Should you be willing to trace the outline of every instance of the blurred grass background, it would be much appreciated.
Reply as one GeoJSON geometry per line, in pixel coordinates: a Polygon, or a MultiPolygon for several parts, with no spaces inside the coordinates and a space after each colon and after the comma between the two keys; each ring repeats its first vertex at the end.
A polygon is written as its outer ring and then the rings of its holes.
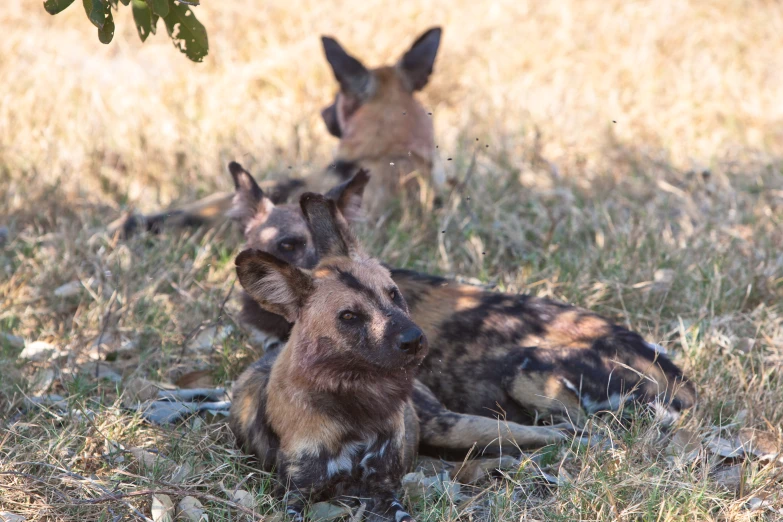
{"type": "MultiPolygon", "coordinates": [[[[251,1],[205,2],[194,11],[207,28],[211,51],[203,64],[192,63],[173,48],[163,28],[141,45],[128,8],[120,8],[114,42],[102,46],[78,3],[53,18],[35,1],[0,6],[0,226],[8,227],[8,239],[0,251],[0,329],[29,343],[40,339],[62,350],[59,360],[21,362],[18,342],[3,341],[0,399],[2,473],[15,468],[46,479],[39,484],[2,474],[0,506],[44,521],[96,518],[107,504],[122,514],[124,502],[79,505],[58,502],[57,487],[83,499],[95,492],[85,485],[64,484],[62,470],[85,474],[128,491],[160,484],[161,474],[134,470],[107,458],[112,443],[149,447],[202,468],[191,489],[221,495],[216,483],[249,488],[264,509],[273,509],[265,483],[244,480],[251,471],[231,449],[231,438],[219,427],[153,429],[119,407],[118,385],[81,370],[86,362],[117,350],[123,355],[104,364],[125,380],[138,376],[169,383],[188,371],[210,369],[215,385],[232,380],[259,351],[236,329],[205,352],[190,353],[188,345],[200,328],[221,328],[232,323],[231,305],[223,306],[234,280],[233,259],[242,242],[233,228],[119,241],[94,230],[130,208],[149,211],[232,187],[225,164],[237,159],[259,177],[317,174],[329,161],[337,140],[328,135],[319,114],[337,89],[321,51],[319,35],[331,34],[369,67],[392,62],[430,25],[443,25],[444,37],[431,81],[419,98],[434,118],[437,139],[447,173],[462,180],[475,153],[476,165],[464,199],[423,218],[399,209],[379,227],[361,233],[373,253],[396,265],[477,278],[509,291],[529,291],[591,307],[665,345],[698,384],[703,402],[685,426],[704,440],[733,436],[741,426],[767,430],[781,443],[783,337],[783,6],[778,0],[413,2],[251,1]],[[67,393],[78,408],[94,411],[94,420],[18,410],[24,394],[67,393]],[[77,291],[54,293],[73,281],[77,291]]],[[[776,520],[782,508],[779,467],[750,461],[730,466],[704,451],[697,463],[673,466],[656,429],[642,422],[623,429],[609,421],[595,423],[615,443],[611,452],[561,448],[549,464],[570,472],[571,485],[550,491],[523,470],[501,484],[489,484],[480,501],[457,507],[446,498],[418,507],[419,521],[428,520],[713,520],[776,520]],[[719,473],[743,478],[726,485],[719,473]]],[[[236,512],[212,502],[212,520],[235,520],[236,512]]],[[[131,503],[149,515],[149,497],[137,497],[131,503]]]]}

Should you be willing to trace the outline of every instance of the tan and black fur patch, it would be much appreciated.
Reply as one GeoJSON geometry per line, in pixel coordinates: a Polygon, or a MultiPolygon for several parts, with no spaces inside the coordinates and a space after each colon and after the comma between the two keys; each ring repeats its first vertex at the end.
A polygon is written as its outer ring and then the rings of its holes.
{"type": "Polygon", "coordinates": [[[606,410],[617,410],[627,401],[642,403],[660,402],[675,414],[694,405],[696,399],[694,385],[687,381],[678,367],[636,333],[614,324],[594,313],[563,303],[528,295],[514,295],[483,291],[477,288],[404,270],[392,270],[392,276],[411,306],[411,315],[431,339],[430,354],[421,367],[419,378],[450,410],[479,415],[491,415],[522,423],[549,416],[581,423],[587,415],[606,410]]]}

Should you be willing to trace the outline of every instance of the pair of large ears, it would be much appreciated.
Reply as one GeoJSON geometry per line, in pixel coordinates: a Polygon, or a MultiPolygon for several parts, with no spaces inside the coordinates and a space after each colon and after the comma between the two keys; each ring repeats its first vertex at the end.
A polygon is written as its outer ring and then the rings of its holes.
{"type": "MultiPolygon", "coordinates": [[[[237,162],[231,162],[228,167],[233,179],[235,187],[235,192],[229,213],[230,217],[245,225],[260,214],[269,213],[276,205],[285,201],[293,190],[304,185],[301,180],[291,180],[278,184],[270,195],[265,194],[251,174],[247,171],[237,162]]],[[[326,193],[327,198],[335,201],[338,208],[348,222],[358,221],[362,216],[361,205],[365,188],[370,178],[368,171],[363,169],[357,172],[352,178],[336,186],[326,193]]]]}
{"type": "MultiPolygon", "coordinates": [[[[331,67],[343,93],[357,97],[361,100],[365,100],[374,94],[374,78],[368,69],[358,60],[346,52],[334,38],[323,36],[322,41],[326,58],[331,67]]],[[[426,85],[433,68],[440,42],[442,31],[441,27],[435,27],[428,30],[420,36],[398,62],[397,66],[411,91],[420,90],[426,85]]]]}
{"type": "MultiPolygon", "coordinates": [[[[275,257],[269,253],[254,249],[249,249],[240,253],[235,262],[238,278],[245,291],[267,311],[283,316],[288,322],[295,322],[299,317],[301,310],[314,288],[312,277],[309,273],[275,257]]],[[[300,198],[301,209],[313,237],[319,258],[336,257],[350,257],[358,252],[359,247],[344,218],[338,209],[335,201],[319,194],[307,193],[300,198]]]]}

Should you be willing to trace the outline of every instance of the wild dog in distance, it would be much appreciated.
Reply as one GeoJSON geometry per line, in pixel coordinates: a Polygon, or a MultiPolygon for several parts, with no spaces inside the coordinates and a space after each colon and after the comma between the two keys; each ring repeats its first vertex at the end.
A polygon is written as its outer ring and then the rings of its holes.
{"type": "MultiPolygon", "coordinates": [[[[369,169],[374,173],[373,184],[368,190],[373,210],[383,210],[383,203],[402,189],[424,199],[427,205],[433,197],[432,187],[442,184],[444,175],[436,153],[432,117],[415,97],[415,92],[425,88],[433,69],[442,34],[441,28],[435,26],[422,34],[395,64],[370,69],[346,52],[334,38],[323,36],[322,43],[326,58],[339,85],[339,90],[332,103],[320,112],[328,131],[340,140],[334,160],[328,171],[337,175],[344,181],[361,169],[369,169]]],[[[156,233],[168,228],[214,225],[226,219],[233,195],[229,192],[219,192],[186,206],[147,216],[133,215],[119,219],[109,226],[109,233],[120,229],[126,237],[141,229],[156,233]]],[[[278,203],[305,184],[295,179],[268,185],[268,197],[278,203]]]]}

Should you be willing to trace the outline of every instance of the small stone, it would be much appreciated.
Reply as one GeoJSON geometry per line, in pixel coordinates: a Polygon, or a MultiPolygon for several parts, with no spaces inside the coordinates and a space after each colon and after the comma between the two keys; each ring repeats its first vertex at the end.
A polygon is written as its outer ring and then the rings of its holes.
{"type": "Polygon", "coordinates": [[[752,455],[763,461],[774,461],[780,456],[781,452],[780,444],[774,434],[754,429],[741,429],[737,438],[738,443],[748,455],[752,455]]]}
{"type": "Polygon", "coordinates": [[[683,463],[688,464],[694,461],[698,458],[702,448],[701,443],[697,434],[689,430],[681,429],[675,433],[666,449],[666,453],[683,463]]]}
{"type": "Polygon", "coordinates": [[[174,470],[176,466],[172,460],[142,448],[134,447],[136,448],[130,448],[128,451],[135,459],[139,465],[140,471],[156,469],[168,472],[174,470]]]}
{"type": "Polygon", "coordinates": [[[42,362],[51,359],[58,351],[57,347],[50,343],[43,341],[35,341],[26,345],[22,352],[20,353],[19,358],[37,362],[42,362]]]}
{"type": "Polygon", "coordinates": [[[82,375],[99,379],[105,379],[117,383],[122,382],[122,376],[111,368],[108,363],[102,362],[88,362],[81,366],[79,372],[82,375]]]}
{"type": "Polygon", "coordinates": [[[164,494],[153,494],[152,499],[151,514],[154,522],[174,522],[175,508],[173,503],[169,496],[164,494]]]}
{"type": "Polygon", "coordinates": [[[20,337],[8,333],[0,333],[0,345],[6,344],[10,347],[16,349],[20,349],[24,347],[25,343],[24,339],[20,337]]]}
{"type": "Polygon", "coordinates": [[[402,480],[402,487],[410,499],[420,499],[430,497],[441,498],[444,494],[453,501],[458,501],[460,497],[460,485],[450,480],[448,471],[444,470],[433,477],[427,477],[421,472],[407,473],[402,480]]]}
{"type": "Polygon", "coordinates": [[[55,394],[48,395],[37,397],[26,397],[25,402],[28,406],[35,407],[43,407],[48,408],[62,412],[68,411],[68,403],[62,396],[55,394]]]}
{"type": "Polygon", "coordinates": [[[46,392],[53,383],[55,379],[55,371],[51,368],[43,368],[36,372],[30,383],[30,391],[31,395],[36,396],[46,392]]]}
{"type": "Polygon", "coordinates": [[[219,347],[220,343],[228,337],[234,329],[230,325],[219,329],[217,326],[208,327],[201,331],[189,345],[188,348],[199,353],[206,353],[210,352],[215,348],[219,347]]]}
{"type": "Polygon", "coordinates": [[[730,491],[734,492],[738,492],[740,489],[742,481],[742,465],[735,465],[733,466],[727,466],[719,469],[712,475],[715,482],[730,491]]]}
{"type": "Polygon", "coordinates": [[[170,479],[171,482],[179,484],[184,482],[188,478],[192,475],[193,469],[191,465],[187,463],[184,463],[177,466],[173,472],[170,479]]]}
{"type": "Polygon", "coordinates": [[[659,269],[654,272],[653,277],[653,290],[658,291],[665,291],[670,289],[672,285],[675,278],[675,271],[671,269],[659,269]]]}
{"type": "Polygon", "coordinates": [[[308,511],[306,519],[315,522],[331,522],[352,514],[351,510],[346,506],[335,505],[327,502],[319,502],[312,505],[308,511]]]}
{"type": "Polygon", "coordinates": [[[739,411],[738,411],[736,415],[734,417],[734,422],[740,425],[741,425],[745,424],[747,420],[749,415],[749,411],[747,409],[743,409],[739,411]]]}
{"type": "Polygon", "coordinates": [[[724,458],[736,458],[741,457],[744,453],[742,446],[731,441],[719,437],[713,438],[715,439],[710,440],[707,446],[711,452],[724,458]]]}
{"type": "Polygon", "coordinates": [[[754,511],[759,510],[763,508],[770,507],[773,503],[767,498],[763,498],[755,496],[748,500],[746,505],[749,510],[754,511]]]}
{"type": "Polygon", "coordinates": [[[177,379],[175,383],[178,388],[191,389],[210,388],[214,386],[214,380],[212,376],[213,370],[199,370],[186,373],[177,379]]]}
{"type": "Polygon", "coordinates": [[[736,345],[736,349],[743,353],[747,354],[751,352],[754,348],[757,340],[750,338],[742,338],[737,341],[736,345]]]}
{"type": "Polygon", "coordinates": [[[256,502],[254,496],[249,492],[245,490],[240,489],[233,492],[231,496],[231,500],[237,504],[238,504],[249,509],[256,510],[256,502]]]}
{"type": "Polygon", "coordinates": [[[61,298],[65,298],[75,296],[80,294],[83,289],[83,286],[80,280],[75,280],[62,285],[54,290],[54,295],[61,298]]]}
{"type": "Polygon", "coordinates": [[[0,522],[24,522],[27,520],[24,516],[4,511],[0,511],[0,522]]]}
{"type": "Polygon", "coordinates": [[[202,504],[194,497],[190,496],[186,496],[181,500],[177,506],[177,515],[176,519],[179,521],[194,522],[208,522],[208,516],[205,511],[202,504]]]}
{"type": "Polygon", "coordinates": [[[123,396],[122,405],[128,408],[132,408],[136,406],[140,403],[155,399],[158,395],[158,389],[152,381],[139,377],[134,377],[126,381],[123,387],[123,396]]]}

